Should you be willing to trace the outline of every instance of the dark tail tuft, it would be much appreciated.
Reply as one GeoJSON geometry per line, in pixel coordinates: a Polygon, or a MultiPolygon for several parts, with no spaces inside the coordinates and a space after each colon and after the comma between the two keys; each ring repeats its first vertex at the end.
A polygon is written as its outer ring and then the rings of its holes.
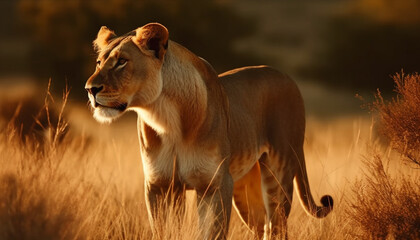
{"type": "Polygon", "coordinates": [[[330,209],[330,212],[333,208],[334,202],[333,203],[333,198],[329,195],[325,195],[321,198],[321,202],[324,208],[325,207],[330,209]]]}

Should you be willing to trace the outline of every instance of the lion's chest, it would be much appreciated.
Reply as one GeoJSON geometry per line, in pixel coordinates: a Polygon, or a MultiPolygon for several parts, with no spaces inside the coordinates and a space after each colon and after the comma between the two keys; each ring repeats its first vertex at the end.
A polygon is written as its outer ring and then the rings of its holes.
{"type": "Polygon", "coordinates": [[[171,183],[173,179],[177,182],[184,184],[189,188],[200,188],[208,184],[216,173],[221,160],[217,152],[197,147],[186,146],[179,144],[167,144],[162,146],[159,150],[152,154],[142,154],[143,168],[145,177],[147,181],[161,185],[167,185],[171,183]]]}

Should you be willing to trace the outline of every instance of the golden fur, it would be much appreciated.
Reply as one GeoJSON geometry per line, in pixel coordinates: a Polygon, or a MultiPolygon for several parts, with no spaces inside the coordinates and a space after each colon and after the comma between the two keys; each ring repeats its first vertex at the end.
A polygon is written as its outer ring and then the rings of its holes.
{"type": "Polygon", "coordinates": [[[266,225],[265,235],[285,234],[285,223],[290,210],[294,179],[302,204],[308,213],[317,217],[325,217],[332,210],[332,198],[327,196],[322,199],[323,207],[316,206],[309,189],[303,153],[303,142],[305,127],[304,106],[299,90],[290,78],[269,67],[263,66],[236,69],[218,76],[209,64],[183,47],[170,40],[167,29],[160,24],[151,23],[121,37],[116,37],[114,33],[105,27],[101,28],[94,43],[99,55],[97,68],[86,84],[95,118],[102,122],[110,122],[128,110],[137,111],[139,136],[144,173],[147,205],[152,228],[159,201],[169,192],[181,200],[185,197],[184,189],[194,189],[197,193],[201,228],[205,239],[225,239],[228,229],[232,199],[244,222],[262,236],[266,225]]]}

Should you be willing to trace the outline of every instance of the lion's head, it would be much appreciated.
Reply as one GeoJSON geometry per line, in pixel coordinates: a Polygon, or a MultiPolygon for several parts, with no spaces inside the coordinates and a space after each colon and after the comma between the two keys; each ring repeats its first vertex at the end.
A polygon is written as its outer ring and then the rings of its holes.
{"type": "Polygon", "coordinates": [[[161,74],[161,69],[167,48],[169,34],[167,29],[163,26],[157,23],[151,23],[137,29],[121,37],[117,37],[112,31],[105,27],[101,28],[95,41],[94,46],[98,53],[97,65],[94,73],[87,81],[85,87],[88,92],[89,98],[91,105],[94,110],[94,116],[98,121],[105,122],[110,122],[121,115],[128,109],[132,107],[139,107],[146,106],[156,100],[161,93],[163,84],[161,74]]]}

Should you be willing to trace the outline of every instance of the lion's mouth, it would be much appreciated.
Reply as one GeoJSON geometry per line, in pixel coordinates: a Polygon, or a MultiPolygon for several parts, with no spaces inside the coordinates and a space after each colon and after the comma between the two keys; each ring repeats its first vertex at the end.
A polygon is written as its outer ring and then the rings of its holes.
{"type": "Polygon", "coordinates": [[[124,103],[120,104],[117,106],[115,108],[121,111],[124,111],[127,107],[127,103],[124,103]]]}
{"type": "Polygon", "coordinates": [[[95,100],[94,107],[96,108],[100,107],[105,108],[110,108],[115,109],[121,111],[121,112],[126,110],[127,106],[127,103],[122,103],[111,106],[109,106],[103,105],[99,103],[96,101],[95,100]]]}

